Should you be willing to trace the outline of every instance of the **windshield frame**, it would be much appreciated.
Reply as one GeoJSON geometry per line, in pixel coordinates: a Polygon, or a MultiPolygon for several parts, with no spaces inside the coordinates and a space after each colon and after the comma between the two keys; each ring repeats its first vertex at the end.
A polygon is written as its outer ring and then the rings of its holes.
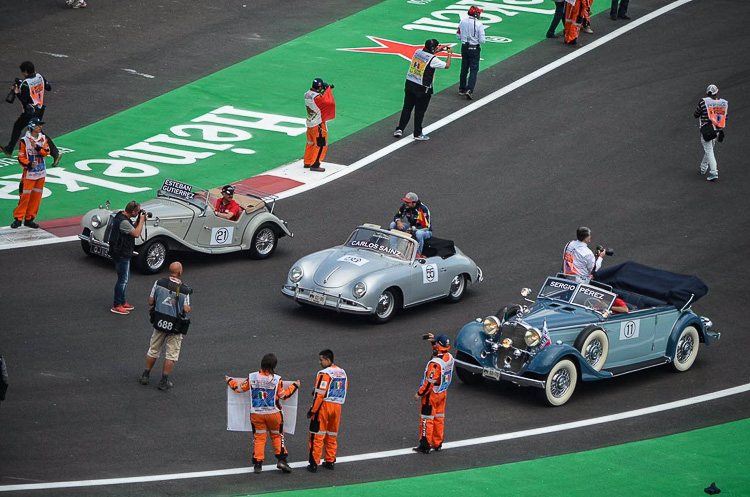
{"type": "MultiPolygon", "coordinates": [[[[597,312],[602,313],[610,310],[614,302],[617,297],[616,293],[609,291],[597,286],[569,280],[565,278],[553,277],[548,277],[537,295],[537,299],[546,299],[554,301],[561,302],[597,312]],[[576,299],[581,292],[588,293],[590,298],[598,298],[590,293],[602,294],[611,298],[606,308],[598,309],[576,302],[576,299]],[[557,283],[561,289],[559,293],[571,292],[569,299],[560,298],[554,294],[554,296],[542,295],[543,290],[549,287],[549,281],[557,283]]],[[[607,301],[604,299],[598,299],[601,301],[607,301]]]]}
{"type": "Polygon", "coordinates": [[[368,252],[379,254],[386,257],[403,262],[409,263],[413,261],[416,254],[416,240],[379,228],[368,226],[359,226],[351,233],[343,245],[344,247],[357,250],[364,250],[368,252]],[[401,239],[408,244],[409,251],[402,257],[365,246],[354,246],[350,244],[355,235],[360,231],[366,231],[383,235],[389,237],[396,237],[401,239]]]}

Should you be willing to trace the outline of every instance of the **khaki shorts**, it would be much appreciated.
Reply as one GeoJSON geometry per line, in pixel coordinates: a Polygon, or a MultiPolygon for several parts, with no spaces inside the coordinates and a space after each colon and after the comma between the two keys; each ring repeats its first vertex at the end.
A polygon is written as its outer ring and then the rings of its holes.
{"type": "Polygon", "coordinates": [[[154,330],[151,339],[147,356],[158,359],[160,355],[163,346],[166,340],[166,353],[165,358],[174,361],[178,361],[183,335],[181,334],[168,334],[162,331],[154,330]]]}

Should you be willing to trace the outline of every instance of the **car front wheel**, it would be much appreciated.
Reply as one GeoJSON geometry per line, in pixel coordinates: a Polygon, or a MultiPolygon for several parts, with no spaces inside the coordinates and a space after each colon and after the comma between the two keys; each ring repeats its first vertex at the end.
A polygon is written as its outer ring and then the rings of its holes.
{"type": "MultiPolygon", "coordinates": [[[[90,242],[89,242],[85,240],[80,240],[81,244],[81,247],[84,253],[89,256],[93,255],[91,252],[91,247],[90,242]]],[[[90,237],[91,233],[90,229],[85,227],[82,234],[85,236],[90,237]]]]}
{"type": "Polygon", "coordinates": [[[548,404],[555,407],[563,405],[569,400],[573,393],[577,384],[578,374],[575,364],[570,359],[563,359],[555,364],[546,377],[545,390],[545,397],[548,404]]]}
{"type": "Polygon", "coordinates": [[[574,345],[592,368],[597,371],[601,371],[607,359],[609,350],[609,343],[607,335],[601,327],[594,327],[583,331],[576,340],[574,345]]]}
{"type": "Polygon", "coordinates": [[[451,282],[449,292],[447,299],[448,303],[455,303],[459,301],[463,298],[467,286],[467,282],[465,274],[460,274],[455,276],[451,282]]]}
{"type": "Polygon", "coordinates": [[[159,272],[165,265],[168,253],[168,248],[165,242],[159,239],[155,239],[147,242],[143,245],[136,248],[138,255],[138,264],[143,274],[154,274],[159,272]]]}
{"type": "Polygon", "coordinates": [[[278,242],[278,236],[273,226],[269,223],[264,223],[255,232],[251,241],[250,250],[250,256],[255,259],[265,259],[271,256],[275,250],[278,242]]]}
{"type": "Polygon", "coordinates": [[[678,338],[674,356],[673,356],[671,365],[674,370],[680,372],[687,371],[693,364],[697,356],[699,348],[699,335],[697,329],[693,326],[688,326],[683,329],[678,338]]]}
{"type": "Polygon", "coordinates": [[[399,296],[392,288],[386,289],[388,290],[383,291],[379,298],[375,309],[375,313],[371,315],[371,320],[379,325],[390,321],[397,310],[399,303],[399,296]]]}

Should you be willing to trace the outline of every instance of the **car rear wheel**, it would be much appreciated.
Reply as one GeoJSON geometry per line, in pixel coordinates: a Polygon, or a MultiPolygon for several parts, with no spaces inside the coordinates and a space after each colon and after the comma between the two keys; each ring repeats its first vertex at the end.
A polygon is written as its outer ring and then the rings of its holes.
{"type": "Polygon", "coordinates": [[[265,259],[271,256],[275,250],[278,242],[278,236],[276,231],[271,223],[264,223],[255,232],[251,241],[250,252],[250,256],[255,259],[265,259]]]}
{"type": "Polygon", "coordinates": [[[697,356],[699,349],[699,335],[697,329],[693,326],[688,326],[683,329],[678,338],[674,356],[671,365],[674,370],[680,372],[687,371],[693,364],[697,356]]]}
{"type": "Polygon", "coordinates": [[[138,253],[137,259],[140,270],[144,274],[154,274],[159,272],[165,265],[168,253],[168,248],[166,244],[162,239],[156,239],[150,240],[143,245],[135,249],[138,253]]]}
{"type": "Polygon", "coordinates": [[[546,400],[549,405],[557,407],[563,405],[569,400],[573,393],[577,384],[578,374],[575,364],[570,359],[563,359],[555,364],[547,375],[545,387],[544,391],[546,400]]]}
{"type": "Polygon", "coordinates": [[[375,313],[371,315],[371,320],[377,324],[381,324],[390,321],[397,310],[399,305],[399,296],[393,288],[389,288],[382,292],[379,298],[375,309],[375,313]]]}
{"type": "MultiPolygon", "coordinates": [[[[91,251],[91,246],[89,242],[85,240],[80,240],[81,243],[81,247],[83,251],[86,255],[91,256],[93,255],[91,251]]],[[[82,234],[85,236],[89,237],[91,236],[91,232],[89,228],[84,228],[82,234]]]]}
{"type": "Polygon", "coordinates": [[[470,372],[461,368],[456,367],[456,371],[457,375],[462,382],[469,385],[481,384],[485,379],[479,374],[470,372]]]}
{"type": "Polygon", "coordinates": [[[467,286],[467,282],[465,274],[460,274],[455,276],[451,282],[449,292],[447,299],[448,303],[455,303],[459,301],[463,298],[467,286]]]}
{"type": "Polygon", "coordinates": [[[579,350],[581,354],[592,368],[597,371],[601,371],[607,359],[609,350],[609,343],[607,335],[601,327],[592,327],[581,332],[574,343],[574,347],[579,350]]]}

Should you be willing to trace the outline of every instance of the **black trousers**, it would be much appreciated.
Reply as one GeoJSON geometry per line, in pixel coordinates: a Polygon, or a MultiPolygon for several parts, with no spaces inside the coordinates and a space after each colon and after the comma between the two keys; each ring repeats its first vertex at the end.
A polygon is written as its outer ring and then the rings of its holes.
{"type": "Polygon", "coordinates": [[[621,17],[626,15],[629,2],[629,0],[619,0],[619,10],[618,7],[618,0],[612,0],[611,5],[610,16],[612,17],[616,16],[621,17]]]}
{"type": "Polygon", "coordinates": [[[565,11],[565,1],[555,1],[555,11],[550,26],[546,35],[550,36],[554,35],[560,22],[564,19],[565,11]]]}
{"type": "Polygon", "coordinates": [[[398,129],[403,131],[410,119],[412,111],[414,109],[414,136],[422,135],[422,129],[423,119],[431,98],[432,90],[423,86],[407,80],[405,86],[405,93],[404,102],[397,130],[398,129]]]}
{"type": "Polygon", "coordinates": [[[13,128],[10,141],[5,149],[9,152],[7,153],[12,153],[21,136],[31,119],[35,117],[41,118],[42,120],[45,108],[43,105],[42,109],[32,113],[22,113],[15,122],[13,128]]]}
{"type": "Polygon", "coordinates": [[[477,75],[479,71],[480,53],[481,49],[479,45],[474,45],[462,44],[461,53],[462,58],[459,82],[459,89],[473,92],[476,84],[477,75]],[[467,85],[467,73],[469,76],[467,85]]]}

